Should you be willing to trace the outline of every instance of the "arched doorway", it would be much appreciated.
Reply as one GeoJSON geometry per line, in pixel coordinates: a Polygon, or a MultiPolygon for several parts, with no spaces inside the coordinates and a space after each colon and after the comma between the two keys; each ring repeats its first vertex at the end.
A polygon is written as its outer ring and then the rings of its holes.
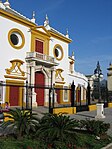
{"type": "MultiPolygon", "coordinates": [[[[36,96],[36,101],[38,106],[44,106],[44,88],[35,88],[35,91],[37,95],[36,96]]],[[[45,77],[43,73],[41,72],[36,72],[35,75],[35,85],[37,86],[44,87],[45,83],[45,77]]]]}

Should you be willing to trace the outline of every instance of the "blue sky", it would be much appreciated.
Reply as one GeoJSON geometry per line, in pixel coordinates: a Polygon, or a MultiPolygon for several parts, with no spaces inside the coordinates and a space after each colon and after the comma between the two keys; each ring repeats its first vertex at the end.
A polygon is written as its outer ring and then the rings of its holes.
{"type": "MultiPolygon", "coordinates": [[[[101,68],[105,78],[106,78],[107,74],[107,68],[109,67],[109,63],[112,62],[112,0],[16,0],[18,1],[13,0],[9,0],[11,7],[29,18],[32,18],[32,12],[35,11],[36,15],[36,23],[39,25],[43,25],[43,23],[45,19],[45,15],[47,14],[50,22],[50,26],[51,26],[59,31],[64,34],[66,33],[66,28],[68,28],[69,33],[70,37],[73,41],[70,45],[70,49],[69,54],[71,55],[72,51],[74,51],[75,55],[76,62],[75,65],[75,70],[85,74],[91,74],[93,73],[95,68],[96,68],[97,61],[99,61],[101,66],[101,68]]],[[[2,1],[5,2],[4,0],[2,1]]]]}

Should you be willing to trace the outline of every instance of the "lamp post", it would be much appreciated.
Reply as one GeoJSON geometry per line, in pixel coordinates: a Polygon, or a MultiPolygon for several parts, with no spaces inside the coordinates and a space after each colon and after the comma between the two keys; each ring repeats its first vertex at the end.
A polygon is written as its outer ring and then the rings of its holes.
{"type": "Polygon", "coordinates": [[[95,70],[94,71],[95,76],[98,80],[98,101],[100,104],[101,100],[101,95],[100,84],[100,80],[103,76],[102,71],[100,67],[99,60],[97,63],[97,66],[95,70]]]}
{"type": "Polygon", "coordinates": [[[26,109],[28,109],[28,101],[29,103],[28,94],[28,80],[26,80],[26,109]]]}
{"type": "Polygon", "coordinates": [[[91,80],[88,80],[87,93],[87,95],[86,104],[90,105],[90,91],[91,87],[90,86],[90,82],[89,81],[91,80]]]}
{"type": "Polygon", "coordinates": [[[49,113],[53,113],[53,109],[52,109],[54,106],[54,97],[52,93],[54,92],[53,89],[53,85],[52,87],[53,84],[52,83],[53,79],[52,81],[53,77],[52,79],[53,75],[52,77],[53,73],[53,70],[51,68],[51,88],[49,90],[49,113]],[[51,103],[52,101],[53,106],[52,107],[51,103]],[[52,99],[53,96],[53,101],[50,100],[52,100],[52,99]]]}
{"type": "Polygon", "coordinates": [[[31,112],[32,110],[32,89],[31,84],[32,86],[31,81],[31,65],[30,67],[30,92],[31,104],[31,112]]]}

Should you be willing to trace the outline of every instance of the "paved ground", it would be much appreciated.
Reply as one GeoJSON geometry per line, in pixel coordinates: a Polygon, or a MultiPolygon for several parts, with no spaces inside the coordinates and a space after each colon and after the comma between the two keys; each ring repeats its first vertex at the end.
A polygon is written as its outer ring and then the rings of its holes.
{"type": "MultiPolygon", "coordinates": [[[[90,118],[91,119],[95,119],[96,114],[97,116],[97,111],[96,110],[94,111],[89,111],[79,112],[76,114],[71,115],[72,118],[75,118],[79,120],[84,119],[90,118]]],[[[100,120],[104,121],[106,123],[110,123],[110,128],[107,133],[111,136],[112,136],[112,108],[104,108],[104,114],[105,118],[99,119],[100,120]]]]}
{"type": "MultiPolygon", "coordinates": [[[[75,118],[79,120],[84,119],[90,118],[91,119],[95,119],[96,114],[97,116],[97,111],[96,110],[94,111],[87,111],[79,112],[75,114],[70,115],[71,118],[75,118]]],[[[105,117],[106,118],[98,119],[104,121],[106,123],[110,123],[110,130],[109,128],[108,133],[111,137],[112,135],[112,108],[104,108],[104,113],[105,117]]],[[[42,113],[48,113],[48,108],[46,107],[40,107],[33,109],[33,110],[37,112],[40,117],[42,116],[42,113]]]]}

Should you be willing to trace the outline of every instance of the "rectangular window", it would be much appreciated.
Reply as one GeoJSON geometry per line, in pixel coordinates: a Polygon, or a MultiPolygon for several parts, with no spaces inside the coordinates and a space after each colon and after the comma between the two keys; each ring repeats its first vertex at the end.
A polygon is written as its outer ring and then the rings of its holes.
{"type": "Polygon", "coordinates": [[[66,86],[64,86],[64,101],[67,102],[68,102],[68,89],[67,91],[68,87],[66,86]]]}
{"type": "Polygon", "coordinates": [[[43,53],[43,42],[39,40],[35,40],[35,52],[43,53]]]}

